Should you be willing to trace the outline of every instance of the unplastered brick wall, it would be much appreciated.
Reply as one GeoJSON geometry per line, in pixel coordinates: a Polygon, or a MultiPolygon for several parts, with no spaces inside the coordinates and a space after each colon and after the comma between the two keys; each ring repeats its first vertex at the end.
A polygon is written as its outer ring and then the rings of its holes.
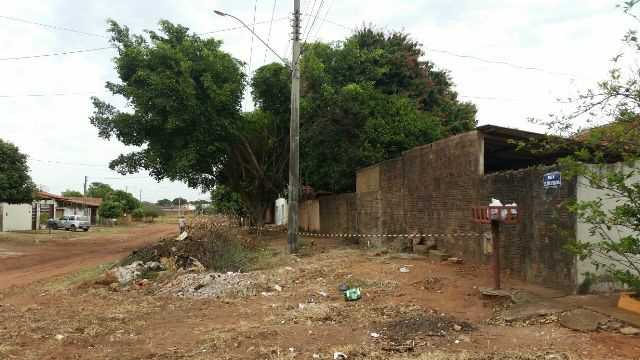
{"type": "MultiPolygon", "coordinates": [[[[541,177],[546,173],[557,170],[555,167],[533,167],[517,171],[508,171],[489,174],[481,176],[478,198],[478,204],[489,204],[492,197],[500,200],[504,204],[514,202],[520,207],[520,224],[500,225],[501,245],[501,264],[503,268],[521,276],[523,280],[561,289],[575,289],[575,256],[564,249],[569,240],[559,232],[558,228],[572,231],[575,227],[575,218],[562,203],[566,200],[576,198],[576,180],[564,180],[561,186],[555,189],[544,189],[541,177]]],[[[484,231],[490,231],[489,225],[485,225],[484,231]]]]}
{"type": "MultiPolygon", "coordinates": [[[[404,209],[407,232],[418,231],[424,234],[461,234],[473,232],[478,227],[470,222],[470,208],[476,196],[480,137],[475,130],[407,151],[403,155],[404,183],[404,209]]],[[[453,254],[461,255],[466,254],[474,255],[481,250],[479,241],[464,236],[436,237],[438,247],[453,254]]]]}
{"type": "Polygon", "coordinates": [[[357,233],[357,222],[356,197],[356,193],[346,193],[342,194],[324,195],[318,197],[319,204],[320,232],[325,233],[348,233],[353,234],[357,233]]]}
{"type": "MultiPolygon", "coordinates": [[[[471,206],[489,204],[492,196],[504,201],[515,201],[523,209],[521,225],[502,225],[502,268],[528,281],[562,289],[575,288],[575,258],[564,250],[566,240],[553,230],[554,226],[572,230],[576,220],[560,205],[566,198],[575,198],[575,182],[565,182],[561,188],[544,190],[541,176],[553,168],[530,168],[518,171],[508,171],[482,175],[482,136],[477,130],[445,139],[404,152],[403,156],[357,171],[357,193],[325,196],[320,199],[320,227],[323,232],[333,232],[342,227],[361,234],[391,234],[419,232],[426,234],[439,234],[456,235],[436,238],[438,248],[467,261],[487,264],[491,261],[489,255],[484,253],[483,236],[468,236],[464,234],[481,234],[490,232],[489,225],[471,223],[471,206]]],[[[382,242],[381,238],[362,238],[369,241],[382,242]]]]}

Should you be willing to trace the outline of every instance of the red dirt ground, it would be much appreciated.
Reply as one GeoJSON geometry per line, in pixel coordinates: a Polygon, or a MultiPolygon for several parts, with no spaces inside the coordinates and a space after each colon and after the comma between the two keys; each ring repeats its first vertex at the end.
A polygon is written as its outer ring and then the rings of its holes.
{"type": "MultiPolygon", "coordinates": [[[[268,298],[260,295],[237,299],[195,299],[160,296],[155,293],[162,285],[159,281],[137,290],[115,290],[102,286],[73,286],[62,289],[49,286],[55,279],[5,290],[0,302],[0,358],[39,359],[193,359],[312,359],[315,353],[320,359],[332,359],[335,351],[345,352],[352,359],[519,359],[640,359],[640,337],[631,337],[612,332],[579,333],[565,328],[555,322],[538,324],[493,325],[486,320],[494,316],[497,304],[479,297],[474,287],[490,285],[491,279],[489,267],[465,264],[457,265],[436,262],[404,255],[380,254],[339,244],[335,239],[318,239],[305,256],[295,257],[283,255],[284,261],[280,267],[259,272],[279,276],[283,290],[268,298]],[[467,333],[450,332],[443,336],[421,336],[407,338],[408,351],[389,347],[385,342],[386,334],[374,339],[369,333],[391,322],[425,313],[439,315],[473,324],[477,330],[467,333]],[[364,296],[360,301],[345,303],[336,289],[338,282],[360,282],[364,296]],[[307,303],[311,297],[326,313],[316,316],[299,309],[299,304],[307,303]],[[326,299],[318,294],[319,289],[330,293],[326,299]],[[434,284],[424,279],[429,277],[442,279],[434,284]],[[398,270],[404,265],[411,270],[404,274],[398,270]]],[[[43,261],[48,254],[57,254],[66,266],[41,265],[36,259],[30,263],[44,271],[48,278],[76,265],[62,253],[85,253],[80,249],[93,249],[102,255],[83,258],[86,263],[106,261],[126,253],[118,242],[113,242],[118,236],[131,235],[131,246],[156,240],[165,233],[175,233],[173,227],[159,225],[93,239],[95,245],[46,244],[57,251],[33,252],[43,261]]],[[[285,234],[267,236],[273,248],[283,247],[285,234]]],[[[505,274],[504,287],[519,287],[523,284],[505,274]]],[[[23,269],[35,274],[22,259],[23,269]]]]}
{"type": "Polygon", "coordinates": [[[15,234],[5,235],[12,238],[8,241],[3,241],[0,235],[0,250],[23,254],[18,256],[0,257],[0,291],[15,285],[22,285],[64,274],[120,258],[128,254],[133,250],[178,232],[177,225],[169,224],[151,225],[129,226],[118,229],[102,228],[93,228],[87,233],[72,233],[59,230],[53,232],[51,237],[47,234],[15,234]],[[38,244],[33,246],[33,239],[44,239],[38,244]],[[26,246],[27,241],[32,244],[26,246]]]}

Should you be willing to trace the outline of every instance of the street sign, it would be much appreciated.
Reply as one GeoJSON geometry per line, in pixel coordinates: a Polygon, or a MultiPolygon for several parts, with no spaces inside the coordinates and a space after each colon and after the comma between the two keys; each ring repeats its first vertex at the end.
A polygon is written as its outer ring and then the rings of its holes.
{"type": "Polygon", "coordinates": [[[543,185],[545,189],[552,188],[556,188],[562,185],[561,173],[556,171],[557,172],[553,172],[545,174],[544,173],[543,180],[543,185]]]}

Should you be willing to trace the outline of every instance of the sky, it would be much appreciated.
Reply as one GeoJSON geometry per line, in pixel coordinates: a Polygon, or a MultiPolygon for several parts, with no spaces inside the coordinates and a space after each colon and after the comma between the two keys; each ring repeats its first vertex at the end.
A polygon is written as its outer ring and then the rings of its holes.
{"type": "MultiPolygon", "coordinates": [[[[88,120],[93,111],[90,96],[97,96],[125,110],[127,104],[104,89],[105,81],[118,82],[112,59],[117,52],[109,47],[105,21],[110,18],[138,33],[146,29],[157,29],[158,20],[165,19],[185,26],[204,37],[213,37],[223,41],[222,49],[248,64],[244,70],[249,74],[262,65],[279,60],[264,45],[232,18],[215,15],[213,9],[232,14],[253,26],[254,31],[282,57],[290,58],[292,0],[181,1],[177,0],[114,0],[68,1],[2,0],[0,18],[0,139],[12,142],[30,157],[29,164],[34,182],[55,193],[68,189],[82,190],[84,179],[107,183],[118,189],[124,189],[148,201],[181,196],[189,200],[208,199],[209,195],[178,182],[157,182],[145,173],[122,176],[108,169],[107,163],[122,153],[133,151],[116,140],[102,140],[88,120]],[[56,56],[30,57],[36,55],[57,54],[79,50],[93,50],[56,56]],[[33,23],[74,30],[67,31],[33,23]]],[[[622,34],[635,26],[631,18],[623,14],[614,1],[575,0],[494,0],[472,1],[422,0],[395,2],[376,0],[301,0],[303,36],[306,40],[337,41],[347,38],[355,28],[368,24],[389,30],[404,30],[423,45],[424,58],[449,71],[460,97],[477,105],[479,125],[491,124],[533,131],[545,131],[527,120],[571,111],[571,105],[556,101],[593,87],[608,74],[612,57],[620,51],[622,34]],[[314,15],[319,18],[309,31],[314,15]]],[[[248,94],[242,108],[250,111],[252,104],[248,94]]]]}

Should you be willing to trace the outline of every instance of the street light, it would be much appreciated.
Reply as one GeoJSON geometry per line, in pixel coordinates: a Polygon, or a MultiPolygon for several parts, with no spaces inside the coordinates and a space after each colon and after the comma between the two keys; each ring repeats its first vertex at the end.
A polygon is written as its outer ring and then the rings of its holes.
{"type": "Polygon", "coordinates": [[[214,13],[220,16],[228,16],[233,18],[238,21],[247,29],[257,38],[273,53],[284,63],[286,64],[286,60],[284,59],[263,40],[249,27],[240,19],[233,15],[229,14],[223,12],[218,10],[214,10],[214,13]]]}

